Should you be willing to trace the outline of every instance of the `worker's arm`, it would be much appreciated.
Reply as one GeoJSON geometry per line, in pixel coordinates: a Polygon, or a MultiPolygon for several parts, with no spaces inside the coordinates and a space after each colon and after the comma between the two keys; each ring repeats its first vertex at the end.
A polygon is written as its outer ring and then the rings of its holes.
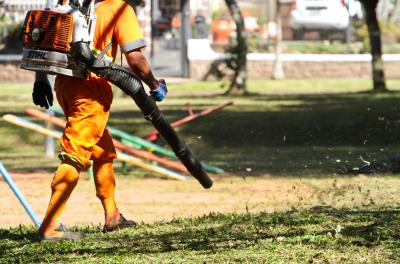
{"type": "Polygon", "coordinates": [[[153,98],[158,101],[162,101],[166,96],[168,90],[164,80],[158,81],[154,76],[152,72],[149,64],[147,60],[143,54],[140,49],[136,49],[126,53],[126,59],[129,66],[133,73],[140,79],[150,87],[150,92],[153,98]]]}
{"type": "Polygon", "coordinates": [[[121,47],[121,51],[125,54],[128,64],[132,72],[141,80],[149,86],[151,95],[156,101],[160,101],[164,99],[167,92],[167,88],[164,82],[155,79],[148,62],[141,51],[141,48],[145,47],[146,43],[134,10],[126,2],[122,2],[118,8],[119,12],[113,32],[113,37],[121,47]]]}
{"type": "Polygon", "coordinates": [[[140,49],[137,49],[126,53],[126,59],[129,66],[133,73],[138,77],[144,82],[146,83],[151,90],[156,90],[159,84],[159,82],[154,76],[152,72],[149,64],[140,49]]]}

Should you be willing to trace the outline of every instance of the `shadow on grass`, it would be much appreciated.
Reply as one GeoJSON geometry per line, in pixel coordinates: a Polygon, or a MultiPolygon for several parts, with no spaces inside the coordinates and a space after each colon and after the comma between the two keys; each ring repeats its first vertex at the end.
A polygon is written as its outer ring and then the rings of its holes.
{"type": "Polygon", "coordinates": [[[349,209],[326,209],[293,211],[283,213],[237,214],[214,214],[190,220],[177,220],[167,223],[159,223],[152,225],[143,225],[136,229],[129,229],[104,235],[98,235],[94,231],[86,238],[78,242],[45,243],[41,246],[36,245],[34,236],[30,233],[19,235],[17,230],[0,230],[0,251],[10,260],[18,258],[30,261],[39,260],[41,251],[48,260],[60,260],[66,256],[95,256],[102,259],[112,256],[125,256],[141,254],[158,254],[182,251],[198,252],[198,254],[210,254],[232,250],[259,249],[282,247],[282,248],[302,245],[306,248],[313,248],[321,251],[330,250],[344,252],[351,254],[358,250],[377,247],[387,250],[397,250],[400,245],[400,212],[398,208],[353,210],[349,209]],[[29,248],[37,248],[37,252],[29,248]]]}
{"type": "MultiPolygon", "coordinates": [[[[399,99],[400,93],[363,93],[333,94],[284,94],[280,95],[250,94],[245,96],[227,97],[219,95],[207,96],[181,96],[178,101],[191,102],[194,109],[207,107],[226,101],[234,101],[235,105],[177,128],[178,133],[185,139],[200,159],[210,164],[222,167],[230,174],[244,177],[266,175],[279,176],[314,177],[320,175],[324,177],[337,173],[342,166],[363,166],[362,160],[371,161],[382,160],[399,153],[400,110],[399,99]]],[[[132,101],[132,110],[112,111],[109,125],[138,136],[143,136],[154,129],[143,117],[132,101]]],[[[15,128],[16,134],[21,141],[26,141],[30,144],[35,144],[35,150],[26,151],[25,155],[32,160],[43,145],[43,136],[38,137],[23,128],[15,128]]],[[[185,107],[178,103],[174,105],[164,105],[160,106],[168,120],[175,121],[188,115],[185,107]]],[[[0,159],[5,159],[5,165],[13,170],[28,169],[28,167],[7,161],[7,157],[0,155],[0,159]]],[[[40,163],[32,168],[53,171],[56,162],[49,167],[40,163]]],[[[14,151],[13,146],[0,146],[1,153],[14,151]]],[[[31,165],[36,162],[25,162],[31,165]]],[[[160,144],[166,144],[161,139],[160,144]]]]}
{"type": "MultiPolygon", "coordinates": [[[[341,166],[356,163],[361,166],[360,157],[364,160],[373,161],[383,159],[398,152],[400,123],[399,104],[400,93],[393,92],[381,94],[372,93],[292,95],[266,95],[252,94],[242,97],[229,97],[225,100],[239,100],[240,103],[176,129],[188,142],[199,156],[206,161],[222,167],[232,174],[244,176],[248,174],[254,176],[269,174],[274,175],[299,175],[335,173],[341,166]],[[252,173],[245,173],[250,169],[252,173]]],[[[185,110],[167,110],[163,110],[169,120],[176,120],[187,115],[185,110]]],[[[127,113],[114,113],[115,120],[123,120],[127,113]]],[[[123,129],[132,129],[136,124],[123,123],[123,129]]],[[[210,97],[210,105],[214,104],[212,98],[220,100],[225,97],[210,97]]],[[[196,97],[187,97],[188,101],[192,100],[196,101],[196,97]]],[[[168,106],[175,109],[180,106],[168,106]]]]}
{"type": "Polygon", "coordinates": [[[23,241],[28,242],[26,241],[33,242],[39,242],[40,238],[36,229],[32,228],[28,228],[23,226],[18,227],[20,228],[8,229],[0,229],[0,239],[5,239],[22,242],[23,241]]]}

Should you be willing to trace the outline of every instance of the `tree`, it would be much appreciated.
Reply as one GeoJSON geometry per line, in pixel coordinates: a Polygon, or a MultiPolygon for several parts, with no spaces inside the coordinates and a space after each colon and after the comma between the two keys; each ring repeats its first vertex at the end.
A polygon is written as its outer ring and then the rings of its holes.
{"type": "Polygon", "coordinates": [[[283,68],[281,56],[282,50],[282,25],[281,8],[281,4],[279,0],[277,0],[276,3],[276,25],[277,31],[275,43],[275,59],[273,71],[272,76],[272,78],[276,80],[280,79],[284,79],[285,76],[283,68]]]}
{"type": "Polygon", "coordinates": [[[379,0],[360,0],[364,8],[366,17],[366,22],[368,29],[371,50],[370,50],[372,58],[372,67],[373,87],[374,91],[387,91],[384,74],[384,70],[382,56],[382,48],[380,30],[379,23],[378,23],[376,10],[379,0]]]}
{"type": "Polygon", "coordinates": [[[228,50],[231,55],[227,60],[227,64],[234,72],[228,91],[225,93],[232,94],[242,94],[246,93],[247,72],[246,68],[247,58],[247,42],[246,38],[245,33],[244,21],[238,5],[235,0],[224,0],[234,21],[236,25],[236,40],[232,47],[228,50]]]}

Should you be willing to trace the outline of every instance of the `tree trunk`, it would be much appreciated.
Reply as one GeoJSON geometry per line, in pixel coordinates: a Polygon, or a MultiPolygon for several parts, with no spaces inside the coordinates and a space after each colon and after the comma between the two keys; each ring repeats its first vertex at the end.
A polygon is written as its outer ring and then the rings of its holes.
{"type": "Polygon", "coordinates": [[[233,67],[234,73],[233,77],[231,81],[230,87],[226,93],[231,94],[242,94],[246,93],[247,69],[246,71],[247,55],[247,43],[245,33],[244,21],[239,8],[235,0],[225,0],[226,4],[228,7],[231,15],[236,25],[236,40],[235,47],[231,48],[233,58],[229,64],[233,67]]]}
{"type": "Polygon", "coordinates": [[[379,24],[377,19],[376,8],[379,0],[363,0],[362,3],[365,11],[370,43],[371,49],[372,63],[372,67],[373,87],[374,91],[387,91],[384,74],[384,70],[382,56],[382,47],[381,42],[380,29],[379,24]]]}
{"type": "Polygon", "coordinates": [[[272,78],[276,80],[283,79],[284,79],[285,76],[281,57],[282,49],[282,25],[281,8],[281,4],[279,0],[277,0],[276,3],[276,31],[277,31],[275,43],[275,59],[273,71],[272,76],[272,78]]]}

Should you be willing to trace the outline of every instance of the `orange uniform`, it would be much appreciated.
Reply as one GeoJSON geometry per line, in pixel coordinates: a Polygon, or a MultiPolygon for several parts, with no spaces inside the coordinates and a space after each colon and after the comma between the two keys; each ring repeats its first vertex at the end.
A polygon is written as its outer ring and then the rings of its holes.
{"type": "MultiPolygon", "coordinates": [[[[58,75],[55,84],[57,99],[67,118],[67,125],[62,138],[60,159],[72,161],[83,171],[91,166],[90,159],[97,159],[103,161],[109,161],[115,158],[116,154],[110,134],[106,128],[106,123],[108,119],[110,106],[112,102],[112,96],[111,85],[103,79],[94,75],[90,76],[87,80],[70,77],[63,75],[58,75]]],[[[111,48],[108,49],[103,59],[107,61],[114,61],[117,51],[117,46],[120,45],[122,51],[125,52],[144,47],[146,44],[135,14],[133,8],[121,0],[106,0],[96,4],[95,11],[97,17],[93,48],[94,53],[99,53],[103,50],[111,43],[111,48]]]]}
{"type": "MultiPolygon", "coordinates": [[[[61,142],[61,152],[59,156],[62,162],[55,174],[51,185],[52,193],[47,211],[40,229],[41,235],[48,237],[62,237],[67,233],[58,231],[61,214],[65,207],[67,201],[78,181],[80,171],[89,168],[91,164],[90,160],[93,159],[94,178],[97,196],[103,205],[105,213],[106,225],[113,226],[123,219],[120,215],[114,199],[115,181],[112,162],[116,155],[111,136],[106,128],[112,97],[111,85],[103,79],[93,75],[86,79],[80,79],[62,75],[56,76],[55,88],[58,102],[63,109],[67,119],[67,124],[61,142]]],[[[121,0],[105,0],[97,3],[95,10],[97,18],[93,49],[95,53],[104,50],[111,42],[111,47],[106,53],[105,60],[113,61],[117,51],[117,45],[120,45],[121,49],[125,53],[145,46],[145,42],[133,9],[128,4],[121,0]]]]}

